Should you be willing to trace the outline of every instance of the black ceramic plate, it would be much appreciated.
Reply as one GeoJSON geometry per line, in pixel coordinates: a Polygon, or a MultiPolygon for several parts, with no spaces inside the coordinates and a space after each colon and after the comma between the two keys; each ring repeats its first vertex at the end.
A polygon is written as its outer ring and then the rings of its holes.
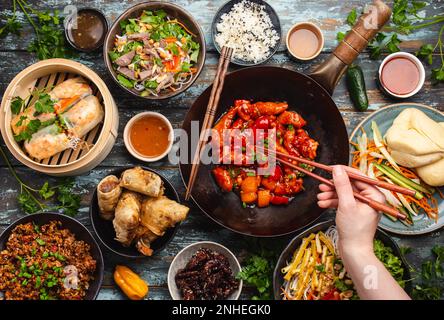
{"type": "MultiPolygon", "coordinates": [[[[270,53],[266,58],[261,61],[257,62],[246,61],[234,58],[234,56],[231,60],[231,62],[237,65],[244,66],[252,66],[261,64],[265,62],[269,59],[275,54],[279,47],[281,42],[282,36],[282,32],[279,18],[277,14],[273,8],[266,2],[262,0],[247,0],[250,2],[256,3],[265,6],[265,10],[270,18],[274,28],[278,34],[279,38],[275,47],[270,49],[270,53]]],[[[215,37],[218,32],[216,26],[220,21],[223,14],[230,12],[233,6],[238,3],[244,0],[231,0],[224,4],[217,12],[213,20],[212,25],[212,40],[214,45],[216,49],[220,54],[222,48],[215,42],[215,37]]]]}
{"type": "MultiPolygon", "coordinates": [[[[329,220],[317,224],[297,235],[282,252],[275,267],[273,278],[273,284],[274,300],[281,300],[281,288],[283,285],[283,276],[281,271],[287,264],[291,260],[294,253],[301,244],[303,239],[313,233],[326,230],[331,226],[335,224],[333,220],[329,220]]],[[[385,246],[389,247],[395,255],[401,258],[404,271],[404,280],[411,280],[411,277],[408,265],[397,244],[391,237],[382,230],[378,229],[375,238],[381,240],[385,246]]],[[[411,283],[410,281],[406,281],[405,288],[406,292],[410,294],[412,290],[411,283]]]]}
{"type": "MultiPolygon", "coordinates": [[[[122,244],[115,240],[115,232],[112,221],[105,220],[100,217],[97,198],[97,191],[95,188],[90,207],[90,216],[93,228],[99,239],[105,247],[114,253],[123,257],[130,258],[144,258],[145,256],[138,252],[135,246],[125,247],[122,244]]],[[[174,237],[179,225],[179,223],[174,227],[167,230],[164,236],[158,238],[151,244],[151,248],[153,251],[153,255],[162,250],[174,237]]],[[[141,167],[145,170],[155,173],[161,178],[164,183],[165,190],[165,194],[168,198],[176,201],[180,203],[180,200],[178,195],[172,184],[163,176],[157,172],[146,167],[141,167]]],[[[107,175],[114,175],[120,178],[121,174],[126,170],[133,167],[129,167],[127,168],[119,169],[111,172],[107,175]]]]}
{"type": "Polygon", "coordinates": [[[17,225],[24,224],[31,222],[40,226],[48,223],[51,221],[61,221],[62,227],[71,231],[77,240],[81,240],[90,245],[90,252],[92,256],[96,261],[96,269],[94,275],[94,280],[91,281],[89,288],[85,297],[86,300],[92,300],[96,299],[102,285],[104,270],[104,263],[102,254],[99,246],[89,231],[79,222],[73,218],[57,213],[43,213],[41,214],[36,214],[28,215],[17,220],[9,226],[0,236],[0,252],[4,249],[7,241],[12,231],[17,225]]]}

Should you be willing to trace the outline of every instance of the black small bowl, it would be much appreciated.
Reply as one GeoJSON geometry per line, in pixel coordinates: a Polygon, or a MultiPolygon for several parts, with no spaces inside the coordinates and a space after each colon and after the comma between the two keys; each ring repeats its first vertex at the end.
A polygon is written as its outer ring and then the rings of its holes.
{"type": "Polygon", "coordinates": [[[65,24],[64,22],[65,28],[65,36],[69,44],[74,48],[79,51],[86,52],[93,52],[97,50],[103,46],[105,39],[106,35],[108,32],[108,22],[104,13],[97,9],[87,7],[81,8],[77,10],[77,11],[66,17],[65,24]],[[71,33],[72,24],[72,20],[78,15],[84,12],[89,12],[95,15],[102,21],[104,29],[103,33],[101,37],[95,47],[89,48],[82,48],[77,45],[74,40],[71,33]]]}
{"type": "MultiPolygon", "coordinates": [[[[275,47],[270,49],[270,54],[266,58],[261,61],[257,62],[246,61],[238,59],[232,57],[231,62],[234,64],[241,66],[252,66],[259,65],[265,62],[271,58],[276,52],[281,44],[282,34],[281,26],[279,18],[275,10],[266,2],[262,0],[247,0],[250,2],[256,3],[265,6],[265,10],[270,18],[274,28],[279,36],[279,40],[276,44],[275,47]]],[[[212,22],[212,40],[215,47],[218,52],[221,53],[221,47],[216,43],[215,38],[218,33],[217,29],[217,25],[220,21],[223,14],[229,13],[234,5],[245,0],[230,0],[223,5],[217,12],[212,22]]]]}
{"type": "Polygon", "coordinates": [[[24,224],[31,222],[40,226],[48,223],[52,221],[60,221],[63,228],[70,230],[75,236],[76,240],[82,240],[90,246],[90,251],[91,255],[96,262],[96,269],[94,273],[94,278],[91,282],[84,300],[95,300],[100,290],[102,284],[104,273],[104,263],[102,253],[98,244],[86,227],[76,220],[68,216],[56,213],[42,213],[40,214],[34,214],[25,216],[17,220],[7,227],[0,236],[0,251],[4,250],[9,237],[13,230],[17,225],[24,224]]]}
{"type": "MultiPolygon", "coordinates": [[[[127,258],[144,258],[148,257],[139,252],[134,245],[127,247],[124,246],[115,239],[115,232],[112,221],[105,220],[100,217],[97,196],[97,188],[95,188],[90,207],[90,216],[93,228],[97,236],[105,247],[115,254],[127,258]]],[[[164,249],[174,237],[180,224],[178,222],[173,228],[169,228],[163,236],[155,240],[151,245],[154,255],[164,249]]],[[[147,167],[141,167],[145,170],[157,174],[163,181],[165,189],[165,196],[180,203],[180,199],[173,185],[163,176],[157,172],[147,167]]],[[[118,177],[126,170],[133,167],[129,167],[110,172],[109,175],[114,175],[118,177]]]]}
{"type": "MultiPolygon", "coordinates": [[[[291,261],[294,252],[298,249],[301,244],[303,239],[313,233],[316,233],[320,231],[326,231],[330,226],[335,225],[334,220],[329,220],[317,224],[299,234],[294,238],[291,241],[281,254],[275,268],[273,278],[273,284],[274,300],[282,300],[281,292],[282,294],[281,288],[283,285],[283,276],[280,270],[285,267],[289,261],[291,261]]],[[[404,289],[409,295],[412,291],[412,286],[410,281],[411,277],[410,271],[408,265],[397,244],[388,234],[377,228],[375,238],[381,240],[385,246],[391,248],[394,255],[400,257],[404,271],[403,281],[406,280],[404,289]]]]}

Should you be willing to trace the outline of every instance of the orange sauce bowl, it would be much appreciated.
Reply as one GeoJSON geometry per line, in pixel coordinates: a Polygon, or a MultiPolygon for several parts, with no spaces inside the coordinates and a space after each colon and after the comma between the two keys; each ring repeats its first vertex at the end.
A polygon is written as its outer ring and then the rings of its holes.
{"type": "Polygon", "coordinates": [[[124,131],[124,143],[129,153],[137,159],[147,162],[155,162],[165,157],[172,149],[174,138],[173,128],[169,120],[161,114],[156,112],[142,112],[131,118],[126,125],[124,131]]]}
{"type": "Polygon", "coordinates": [[[296,24],[291,27],[287,34],[286,39],[286,43],[287,49],[290,55],[295,58],[299,60],[306,61],[311,60],[317,57],[321,52],[324,46],[324,37],[322,32],[320,28],[316,25],[310,22],[302,22],[296,24]]]}

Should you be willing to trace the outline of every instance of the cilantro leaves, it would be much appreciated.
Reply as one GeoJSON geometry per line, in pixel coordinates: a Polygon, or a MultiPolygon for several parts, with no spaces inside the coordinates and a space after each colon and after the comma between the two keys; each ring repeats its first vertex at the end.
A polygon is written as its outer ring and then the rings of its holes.
{"type": "Polygon", "coordinates": [[[434,256],[434,260],[430,260],[423,263],[421,270],[420,277],[422,281],[414,287],[413,293],[414,299],[425,300],[440,300],[443,293],[444,267],[443,268],[444,260],[444,246],[435,245],[432,249],[432,252],[434,256]]]}
{"type": "MultiPolygon", "coordinates": [[[[54,106],[55,102],[50,95],[42,91],[43,90],[36,89],[25,99],[18,97],[13,98],[11,105],[11,112],[16,115],[20,113],[25,107],[25,101],[28,101],[30,97],[38,97],[34,105],[35,111],[33,115],[35,117],[43,113],[53,113],[55,110],[54,106]]],[[[50,119],[46,121],[42,122],[38,119],[32,119],[26,123],[26,127],[18,134],[14,136],[16,142],[29,141],[34,133],[43,128],[54,123],[55,119],[50,119]]],[[[18,127],[23,125],[24,121],[28,119],[28,116],[21,115],[19,121],[14,125],[18,127]]]]}
{"type": "Polygon", "coordinates": [[[72,216],[76,215],[80,207],[80,203],[81,199],[80,195],[75,192],[74,181],[71,179],[65,179],[55,186],[50,186],[49,182],[46,180],[40,189],[33,188],[24,183],[22,179],[17,174],[11,164],[2,147],[0,145],[0,154],[3,158],[11,173],[20,185],[20,192],[17,199],[20,206],[25,213],[30,214],[41,212],[55,211],[72,216]]]}
{"type": "Polygon", "coordinates": [[[34,116],[36,116],[43,113],[50,113],[55,111],[54,107],[55,101],[51,98],[49,94],[45,93],[40,93],[39,96],[38,100],[36,101],[34,105],[35,111],[34,116]]]}
{"type": "Polygon", "coordinates": [[[16,115],[20,113],[22,109],[24,102],[24,100],[20,97],[15,97],[11,102],[11,110],[14,115],[16,115]]]}
{"type": "Polygon", "coordinates": [[[67,58],[72,56],[72,51],[65,46],[65,38],[63,28],[63,20],[59,15],[59,13],[56,9],[52,14],[48,11],[39,11],[31,7],[26,0],[12,0],[13,6],[13,15],[7,19],[5,24],[0,27],[0,37],[4,37],[10,34],[14,34],[19,35],[23,25],[16,19],[16,15],[19,10],[22,11],[26,19],[34,30],[35,38],[33,39],[28,47],[28,51],[36,54],[39,60],[42,60],[52,58],[67,58]]]}
{"type": "Polygon", "coordinates": [[[442,40],[444,31],[444,24],[440,30],[437,42],[435,46],[428,44],[423,45],[420,49],[416,54],[419,57],[427,61],[430,66],[433,62],[433,55],[436,51],[441,60],[441,66],[438,68],[432,69],[432,74],[431,78],[432,80],[432,84],[435,84],[444,82],[444,44],[442,40]]]}
{"type": "Polygon", "coordinates": [[[247,261],[245,265],[237,276],[237,278],[242,279],[250,285],[255,286],[258,292],[258,295],[252,297],[252,300],[268,300],[272,299],[271,289],[272,287],[272,279],[273,269],[270,263],[269,259],[259,255],[252,255],[247,261]]]}

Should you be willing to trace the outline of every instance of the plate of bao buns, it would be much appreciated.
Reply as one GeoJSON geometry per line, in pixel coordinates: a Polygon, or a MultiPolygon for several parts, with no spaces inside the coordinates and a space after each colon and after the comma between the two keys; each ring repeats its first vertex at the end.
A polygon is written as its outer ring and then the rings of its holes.
{"type": "Polygon", "coordinates": [[[181,204],[178,194],[170,182],[160,174],[148,168],[134,167],[130,168],[115,170],[101,180],[94,192],[90,208],[90,216],[93,228],[103,245],[111,251],[118,255],[129,258],[139,258],[151,256],[162,250],[173,238],[179,225],[188,216],[189,208],[181,204]]]}

